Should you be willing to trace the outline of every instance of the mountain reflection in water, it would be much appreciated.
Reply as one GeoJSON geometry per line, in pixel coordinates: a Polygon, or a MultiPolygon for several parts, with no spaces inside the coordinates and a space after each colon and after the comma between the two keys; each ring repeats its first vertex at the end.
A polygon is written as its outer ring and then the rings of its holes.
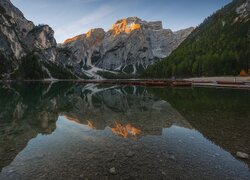
{"type": "Polygon", "coordinates": [[[135,136],[135,137],[141,133],[141,130],[134,127],[129,124],[128,124],[124,126],[119,123],[117,123],[116,121],[115,126],[116,127],[112,128],[112,132],[125,138],[128,138],[129,136],[130,135],[135,136]]]}
{"type": "Polygon", "coordinates": [[[249,168],[250,162],[241,160],[234,157],[237,151],[245,152],[250,154],[250,144],[249,140],[250,130],[250,91],[238,90],[208,89],[174,89],[148,88],[132,86],[105,86],[89,84],[78,84],[57,82],[53,84],[32,83],[20,84],[1,84],[0,89],[0,179],[40,179],[57,178],[76,179],[81,178],[96,179],[108,177],[130,179],[160,179],[168,177],[175,178],[199,178],[204,175],[209,179],[235,178],[246,179],[250,178],[249,168]],[[110,174],[109,168],[116,167],[116,174],[110,174]]]}

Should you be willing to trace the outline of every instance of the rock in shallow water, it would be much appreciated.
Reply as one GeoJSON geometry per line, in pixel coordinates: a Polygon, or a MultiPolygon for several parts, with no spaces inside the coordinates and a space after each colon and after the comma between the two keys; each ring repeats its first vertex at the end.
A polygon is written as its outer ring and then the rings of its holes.
{"type": "Polygon", "coordinates": [[[112,174],[116,174],[116,170],[115,167],[111,167],[113,168],[110,168],[109,172],[112,174]]]}
{"type": "Polygon", "coordinates": [[[241,152],[237,152],[236,155],[238,158],[245,159],[249,159],[249,155],[245,153],[241,152]]]}
{"type": "Polygon", "coordinates": [[[134,155],[135,154],[131,151],[130,151],[125,155],[128,157],[133,157],[134,155]]]}

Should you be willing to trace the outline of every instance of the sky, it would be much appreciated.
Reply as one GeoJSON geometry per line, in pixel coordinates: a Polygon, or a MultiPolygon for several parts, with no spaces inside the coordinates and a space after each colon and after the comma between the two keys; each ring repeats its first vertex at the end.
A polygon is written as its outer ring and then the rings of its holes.
{"type": "Polygon", "coordinates": [[[56,41],[60,43],[69,38],[77,35],[85,33],[92,28],[102,28],[106,30],[110,29],[117,20],[132,16],[136,16],[147,21],[163,21],[163,28],[171,29],[174,31],[190,27],[195,27],[198,25],[208,16],[233,0],[11,0],[13,4],[21,10],[27,19],[33,21],[36,25],[41,24],[48,24],[54,29],[56,41]]]}

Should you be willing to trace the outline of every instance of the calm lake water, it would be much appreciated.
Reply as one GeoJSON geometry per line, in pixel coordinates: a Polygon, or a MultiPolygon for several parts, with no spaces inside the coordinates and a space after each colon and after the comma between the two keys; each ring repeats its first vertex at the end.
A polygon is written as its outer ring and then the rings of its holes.
{"type": "Polygon", "coordinates": [[[150,88],[131,86],[105,86],[101,85],[64,83],[60,82],[51,84],[47,83],[5,84],[0,84],[0,179],[139,179],[250,179],[250,160],[243,160],[236,157],[238,151],[250,154],[250,90],[213,89],[197,88],[190,89],[150,88]]]}

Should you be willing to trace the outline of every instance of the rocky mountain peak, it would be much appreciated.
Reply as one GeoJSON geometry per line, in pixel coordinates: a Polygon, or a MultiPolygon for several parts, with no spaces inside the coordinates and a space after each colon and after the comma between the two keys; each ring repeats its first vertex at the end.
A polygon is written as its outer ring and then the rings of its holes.
{"type": "Polygon", "coordinates": [[[104,37],[105,33],[104,29],[100,28],[93,28],[95,29],[91,29],[85,34],[78,35],[72,38],[66,39],[63,44],[68,44],[73,43],[77,41],[85,41],[89,44],[93,44],[92,45],[96,44],[101,41],[104,37]]]}
{"type": "MultiPolygon", "coordinates": [[[[71,66],[77,67],[87,75],[95,77],[95,73],[98,71],[116,71],[135,74],[140,72],[148,66],[156,61],[169,55],[173,50],[177,48],[180,44],[194,29],[190,28],[174,32],[169,29],[163,29],[162,22],[160,21],[147,22],[137,17],[129,17],[117,21],[107,33],[102,28],[92,29],[85,34],[83,34],[66,40],[62,47],[69,49],[74,53],[74,62],[78,63],[71,66]]],[[[69,64],[68,58],[62,61],[69,64]]]]}
{"type": "Polygon", "coordinates": [[[250,0],[246,0],[246,2],[245,2],[240,6],[236,8],[236,12],[239,14],[248,13],[250,12],[250,0]]]}
{"type": "Polygon", "coordinates": [[[15,58],[16,59],[21,59],[24,55],[25,57],[26,53],[21,41],[25,39],[27,34],[35,27],[33,23],[25,18],[21,11],[16,8],[10,1],[11,0],[1,0],[0,3],[0,51],[2,51],[2,53],[6,58],[10,57],[10,56],[15,58]]]}
{"type": "Polygon", "coordinates": [[[84,35],[78,35],[76,36],[75,36],[71,38],[66,39],[63,43],[64,44],[66,44],[74,42],[80,40],[84,38],[84,35]]]}
{"type": "Polygon", "coordinates": [[[124,33],[128,34],[135,30],[137,30],[141,29],[141,19],[140,19],[136,17],[128,17],[130,18],[122,19],[120,20],[115,23],[112,27],[110,31],[112,32],[112,34],[116,36],[122,33],[124,33]]]}
{"type": "Polygon", "coordinates": [[[114,24],[110,30],[112,33],[112,34],[116,36],[122,33],[129,34],[134,31],[139,30],[145,29],[154,30],[161,30],[163,29],[162,22],[160,21],[155,21],[149,22],[139,19],[141,18],[135,17],[130,17],[123,19],[119,20],[114,24]]]}
{"type": "Polygon", "coordinates": [[[86,34],[86,39],[88,46],[88,48],[95,46],[101,42],[105,36],[105,32],[104,29],[100,28],[97,28],[89,30],[86,34]]]}
{"type": "Polygon", "coordinates": [[[17,32],[19,33],[20,38],[21,38],[27,35],[28,32],[33,29],[35,25],[30,21],[29,21],[24,17],[23,13],[10,2],[10,0],[1,0],[0,3],[0,13],[2,14],[2,18],[4,18],[3,22],[0,22],[9,27],[13,26],[11,27],[17,28],[17,32]]]}
{"type": "Polygon", "coordinates": [[[250,20],[250,16],[249,18],[250,12],[250,0],[246,0],[245,2],[236,8],[236,13],[239,15],[235,18],[234,23],[239,21],[243,21],[246,22],[250,20]]]}

